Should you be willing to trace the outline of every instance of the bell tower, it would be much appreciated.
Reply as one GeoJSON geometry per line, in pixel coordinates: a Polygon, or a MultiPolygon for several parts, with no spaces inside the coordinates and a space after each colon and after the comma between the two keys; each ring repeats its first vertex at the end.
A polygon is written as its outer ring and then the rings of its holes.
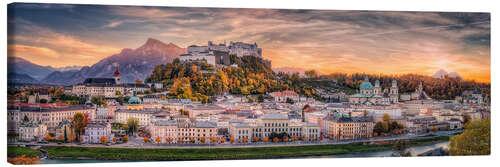
{"type": "Polygon", "coordinates": [[[120,72],[117,66],[116,69],[113,75],[114,80],[115,78],[115,83],[117,84],[121,84],[121,77],[120,72]]]}

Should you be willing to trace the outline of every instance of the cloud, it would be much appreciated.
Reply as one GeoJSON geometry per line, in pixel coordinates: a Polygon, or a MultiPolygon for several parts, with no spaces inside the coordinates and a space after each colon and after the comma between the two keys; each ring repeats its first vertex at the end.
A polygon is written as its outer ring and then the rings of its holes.
{"type": "MultiPolygon", "coordinates": [[[[61,33],[42,35],[46,33],[30,34],[16,33],[15,39],[27,38],[22,43],[26,45],[31,44],[57,50],[63,56],[70,54],[85,57],[106,54],[119,49],[104,46],[118,43],[137,47],[146,37],[154,37],[186,47],[193,44],[205,45],[208,40],[216,42],[230,41],[257,42],[263,49],[263,56],[273,61],[273,67],[287,67],[292,64],[305,69],[316,69],[322,73],[341,72],[365,72],[398,74],[405,73],[431,74],[443,67],[458,72],[465,78],[489,81],[490,59],[490,15],[486,13],[418,12],[349,11],[319,10],[252,9],[242,9],[161,7],[107,6],[101,11],[103,16],[95,17],[90,16],[96,9],[80,7],[73,8],[79,15],[70,18],[90,17],[100,30],[82,30],[71,33],[61,33]],[[89,39],[80,34],[100,39],[89,39]],[[89,41],[97,41],[96,45],[89,41]]],[[[18,29],[28,29],[31,25],[23,25],[18,29]]],[[[40,32],[37,30],[27,30],[24,32],[40,32]]],[[[81,22],[86,25],[91,23],[81,22]]]]}
{"type": "Polygon", "coordinates": [[[42,65],[64,66],[71,65],[92,65],[101,59],[112,55],[118,53],[120,49],[104,45],[100,45],[86,42],[72,35],[59,33],[47,28],[41,27],[25,20],[18,20],[16,23],[22,26],[16,34],[9,37],[8,44],[9,48],[13,48],[9,54],[15,55],[19,54],[24,55],[28,55],[24,53],[31,49],[31,56],[38,51],[38,53],[45,53],[45,59],[38,59],[31,61],[33,62],[42,65]],[[50,55],[58,55],[56,56],[48,56],[50,55]],[[28,47],[30,46],[37,46],[35,47],[28,47]],[[74,63],[78,61],[78,64],[74,63]]]}
{"type": "Polygon", "coordinates": [[[32,46],[22,45],[9,45],[8,48],[8,55],[10,56],[29,57],[49,58],[59,58],[60,56],[57,52],[53,50],[48,48],[32,46]]]}

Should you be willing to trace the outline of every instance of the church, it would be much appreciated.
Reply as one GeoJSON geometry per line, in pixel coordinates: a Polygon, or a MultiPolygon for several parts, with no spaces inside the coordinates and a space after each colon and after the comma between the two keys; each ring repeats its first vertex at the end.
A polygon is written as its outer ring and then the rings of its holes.
{"type": "Polygon", "coordinates": [[[399,94],[396,80],[393,80],[390,88],[386,88],[383,92],[379,80],[377,80],[376,79],[374,87],[372,84],[369,80],[367,76],[366,76],[363,82],[361,83],[359,93],[350,96],[349,99],[349,103],[353,104],[374,105],[383,105],[394,104],[399,102],[399,94]]]}
{"type": "Polygon", "coordinates": [[[113,98],[118,97],[121,95],[125,96],[129,96],[133,95],[133,91],[135,90],[139,92],[143,92],[151,89],[149,86],[145,84],[125,83],[121,83],[121,75],[119,70],[117,66],[112,78],[88,78],[82,83],[74,85],[71,92],[76,95],[81,96],[97,97],[100,96],[108,98],[113,98]]]}

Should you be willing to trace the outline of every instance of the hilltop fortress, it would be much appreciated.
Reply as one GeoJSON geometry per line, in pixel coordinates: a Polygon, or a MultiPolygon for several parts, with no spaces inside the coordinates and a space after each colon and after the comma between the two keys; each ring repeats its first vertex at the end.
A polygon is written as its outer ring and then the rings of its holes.
{"type": "MultiPolygon", "coordinates": [[[[230,42],[229,46],[225,42],[220,44],[215,44],[214,45],[212,41],[208,41],[208,46],[202,46],[192,45],[187,48],[188,52],[189,53],[180,55],[180,61],[196,61],[205,60],[209,64],[214,66],[219,65],[224,65],[228,66],[232,64],[230,64],[230,55],[234,55],[238,57],[248,56],[252,56],[262,58],[262,49],[258,47],[257,43],[252,44],[241,42],[230,42]]],[[[268,60],[264,60],[270,67],[271,62],[268,60]]]]}

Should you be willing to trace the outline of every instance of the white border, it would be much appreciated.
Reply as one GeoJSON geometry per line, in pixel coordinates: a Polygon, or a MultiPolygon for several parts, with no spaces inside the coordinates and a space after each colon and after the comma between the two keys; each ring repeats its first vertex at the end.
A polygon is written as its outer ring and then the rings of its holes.
{"type": "MultiPolygon", "coordinates": [[[[8,3],[19,2],[58,3],[116,5],[164,6],[204,7],[260,8],[305,9],[357,10],[380,10],[403,11],[438,11],[461,12],[490,12],[492,21],[491,24],[492,29],[491,44],[491,64],[492,106],[492,141],[498,140],[499,127],[495,122],[498,118],[495,110],[499,101],[497,98],[500,90],[492,85],[499,85],[497,79],[498,73],[499,60],[494,56],[498,49],[494,39],[499,39],[498,18],[500,12],[494,9],[499,6],[495,1],[479,0],[425,0],[411,1],[393,0],[363,1],[359,0],[327,1],[314,0],[300,1],[293,1],[287,0],[283,1],[261,0],[220,0],[216,1],[192,0],[176,0],[162,1],[144,0],[140,1],[124,0],[86,0],[84,1],[72,0],[65,1],[61,0],[43,0],[13,1],[1,1],[0,23],[2,24],[0,49],[4,56],[0,60],[2,81],[0,82],[1,92],[0,98],[2,111],[0,115],[0,120],[6,120],[6,78],[7,32],[6,27],[7,19],[7,12],[6,8],[8,3]]],[[[490,166],[498,161],[498,151],[500,149],[497,143],[492,142],[492,156],[452,157],[427,157],[423,158],[419,157],[407,158],[368,158],[310,159],[264,160],[243,160],[221,161],[198,161],[164,162],[122,163],[80,164],[71,164],[71,166],[88,166],[90,165],[99,167],[110,166],[170,166],[196,167],[207,166],[216,166],[220,167],[233,166],[249,167],[262,166],[300,166],[304,167],[323,166],[420,166],[490,166]]],[[[3,148],[0,154],[0,164],[6,164],[6,122],[2,121],[3,123],[0,129],[0,147],[3,148]]],[[[45,166],[68,166],[68,164],[60,165],[42,165],[45,166]]]]}

